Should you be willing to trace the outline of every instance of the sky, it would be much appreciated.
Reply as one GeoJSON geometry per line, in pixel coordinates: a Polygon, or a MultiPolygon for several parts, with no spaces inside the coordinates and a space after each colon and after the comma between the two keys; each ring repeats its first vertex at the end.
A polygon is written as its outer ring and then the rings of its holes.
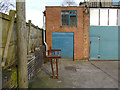
{"type": "MultiPolygon", "coordinates": [[[[43,11],[45,10],[45,6],[61,6],[64,0],[26,0],[26,20],[28,23],[28,20],[32,20],[32,23],[35,25],[40,27],[41,29],[43,26],[43,11]]],[[[84,1],[82,0],[75,0],[75,1],[78,7],[80,1],[84,1]]]]}
{"type": "MultiPolygon", "coordinates": [[[[43,26],[43,11],[45,11],[45,6],[62,6],[62,3],[66,0],[26,0],[26,22],[28,22],[28,20],[31,20],[33,24],[40,27],[41,29],[43,26]]],[[[80,5],[78,4],[82,1],[85,1],[83,0],[74,0],[76,3],[78,7],[80,5]]],[[[13,1],[15,2],[15,0],[10,0],[13,1]]],[[[115,0],[113,1],[117,1],[119,0],[115,0]]],[[[105,0],[108,1],[110,0],[105,0]]]]}

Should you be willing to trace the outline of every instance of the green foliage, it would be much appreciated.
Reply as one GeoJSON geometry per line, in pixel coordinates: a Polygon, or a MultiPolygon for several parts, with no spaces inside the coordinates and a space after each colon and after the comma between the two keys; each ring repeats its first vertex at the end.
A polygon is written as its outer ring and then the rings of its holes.
{"type": "Polygon", "coordinates": [[[18,70],[14,69],[13,68],[10,80],[12,82],[8,83],[10,84],[10,87],[12,87],[16,88],[17,86],[17,71],[18,70]]]}
{"type": "Polygon", "coordinates": [[[28,88],[32,88],[32,85],[31,82],[28,86],[28,88]]]}

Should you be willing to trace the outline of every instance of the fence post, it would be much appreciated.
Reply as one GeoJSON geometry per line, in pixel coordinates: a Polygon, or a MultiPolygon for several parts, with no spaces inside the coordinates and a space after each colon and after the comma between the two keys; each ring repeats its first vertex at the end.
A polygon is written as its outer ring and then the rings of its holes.
{"type": "Polygon", "coordinates": [[[4,66],[6,61],[8,51],[11,38],[14,26],[15,15],[15,11],[11,10],[9,15],[11,18],[8,28],[7,33],[8,31],[7,36],[5,40],[5,48],[3,49],[2,56],[3,57],[2,60],[2,66],[4,66]]]}
{"type": "Polygon", "coordinates": [[[30,40],[30,36],[31,24],[31,20],[28,21],[29,24],[28,35],[27,48],[27,55],[29,52],[29,47],[30,49],[29,44],[30,40]]]}
{"type": "MultiPolygon", "coordinates": [[[[2,56],[2,49],[3,51],[2,44],[2,19],[0,18],[0,63],[1,66],[2,56]]],[[[2,17],[2,13],[0,13],[0,16],[1,18],[2,17]]]]}
{"type": "MultiPolygon", "coordinates": [[[[2,58],[2,19],[0,19],[0,90],[2,89],[2,68],[1,64],[2,58]]],[[[2,13],[0,13],[0,17],[2,17],[2,13]]]]}
{"type": "Polygon", "coordinates": [[[38,48],[39,46],[39,29],[37,25],[37,44],[36,42],[37,46],[38,48]]]}
{"type": "Polygon", "coordinates": [[[18,79],[19,84],[19,88],[28,88],[28,76],[27,61],[27,35],[26,24],[25,9],[25,0],[16,0],[16,6],[17,16],[16,14],[17,18],[17,47],[18,61],[18,75],[19,79],[18,77],[19,81],[18,79]],[[21,1],[23,2],[20,2],[21,1]]]}

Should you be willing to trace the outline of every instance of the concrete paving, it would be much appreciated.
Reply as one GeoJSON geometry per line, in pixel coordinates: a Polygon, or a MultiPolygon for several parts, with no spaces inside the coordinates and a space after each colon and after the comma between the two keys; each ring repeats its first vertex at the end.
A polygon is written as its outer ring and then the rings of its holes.
{"type": "Polygon", "coordinates": [[[52,79],[51,76],[52,75],[51,71],[51,67],[49,62],[43,65],[40,72],[37,75],[35,79],[33,79],[29,86],[31,88],[118,88],[118,61],[79,61],[65,60],[61,59],[63,60],[59,60],[59,79],[52,79]]]}

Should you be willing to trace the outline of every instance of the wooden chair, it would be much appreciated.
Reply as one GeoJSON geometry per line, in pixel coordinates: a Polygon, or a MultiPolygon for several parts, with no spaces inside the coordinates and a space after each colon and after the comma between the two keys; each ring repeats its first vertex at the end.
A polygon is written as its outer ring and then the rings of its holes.
{"type": "Polygon", "coordinates": [[[62,49],[52,49],[48,50],[48,55],[46,57],[46,52],[44,52],[44,54],[43,59],[46,60],[50,60],[51,64],[52,74],[53,74],[53,78],[55,78],[53,66],[53,60],[56,60],[56,66],[57,78],[58,80],[58,59],[62,58],[61,57],[61,52],[60,54],[61,50],[62,49]],[[56,54],[56,52],[57,52],[57,53],[56,54]]]}

